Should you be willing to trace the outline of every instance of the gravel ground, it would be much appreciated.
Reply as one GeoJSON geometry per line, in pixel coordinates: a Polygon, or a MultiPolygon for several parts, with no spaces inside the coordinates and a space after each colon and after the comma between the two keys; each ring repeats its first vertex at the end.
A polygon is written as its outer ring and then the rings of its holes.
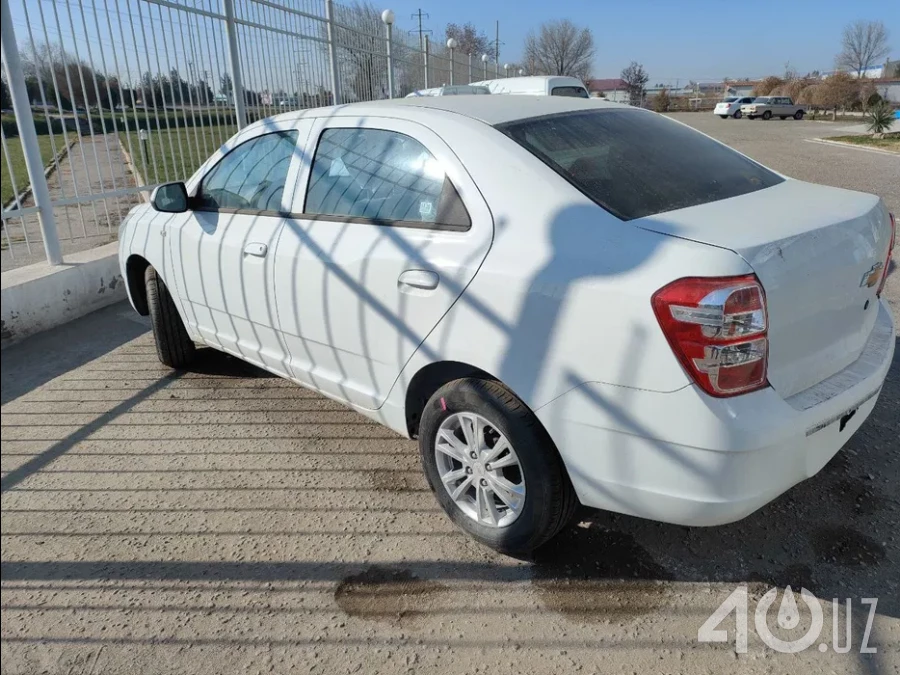
{"type": "MultiPolygon", "coordinates": [[[[147,324],[120,304],[2,352],[2,671],[8,673],[357,673],[685,672],[896,673],[900,667],[900,611],[898,534],[900,462],[900,348],[874,414],[824,471],[739,523],[711,529],[679,527],[586,510],[564,534],[530,561],[496,555],[455,531],[439,511],[419,471],[415,446],[341,406],[213,351],[203,350],[197,369],[176,375],[158,365],[147,324]],[[696,630],[738,584],[748,584],[752,601],[770,586],[804,586],[823,599],[852,598],[855,648],[848,655],[813,648],[792,656],[767,649],[751,630],[749,653],[736,655],[731,644],[699,644],[696,630]],[[870,641],[878,653],[857,654],[868,610],[860,599],[879,598],[870,641]]],[[[880,192],[898,212],[900,160],[864,151],[836,148],[803,140],[829,130],[823,124],[735,121],[685,114],[684,119],[791,176],[880,192]]],[[[886,292],[900,317],[900,274],[892,276],[886,292]]],[[[798,629],[775,633],[794,638],[807,624],[805,615],[798,629]]],[[[832,634],[829,603],[822,638],[832,634]]]]}

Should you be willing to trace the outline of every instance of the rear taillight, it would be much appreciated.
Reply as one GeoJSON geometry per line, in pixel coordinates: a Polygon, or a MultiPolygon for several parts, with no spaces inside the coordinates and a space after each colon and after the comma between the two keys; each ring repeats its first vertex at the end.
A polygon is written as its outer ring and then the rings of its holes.
{"type": "Polygon", "coordinates": [[[876,296],[880,297],[885,286],[890,269],[893,249],[895,244],[897,231],[895,218],[893,214],[889,214],[891,229],[891,234],[886,259],[883,267],[881,280],[877,291],[876,296]]]}
{"type": "Polygon", "coordinates": [[[675,354],[698,385],[711,396],[724,397],[748,392],[767,386],[767,356],[768,348],[766,303],[763,289],[755,275],[736,277],[700,278],[683,278],[668,284],[653,295],[651,302],[659,323],[675,354]]]}

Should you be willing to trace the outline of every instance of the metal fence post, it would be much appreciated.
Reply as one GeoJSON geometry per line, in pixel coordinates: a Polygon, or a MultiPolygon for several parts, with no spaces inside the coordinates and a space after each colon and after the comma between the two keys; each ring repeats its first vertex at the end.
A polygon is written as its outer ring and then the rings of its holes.
{"type": "Polygon", "coordinates": [[[334,19],[334,15],[333,0],[326,0],[326,21],[328,45],[329,63],[331,81],[333,94],[332,97],[334,106],[342,103],[338,65],[335,24],[334,19]]]}
{"type": "Polygon", "coordinates": [[[424,88],[428,89],[429,87],[429,37],[426,33],[423,37],[424,42],[423,45],[424,49],[423,53],[424,59],[424,88]]]}
{"type": "Polygon", "coordinates": [[[55,217],[40,151],[37,136],[14,32],[13,24],[8,0],[0,0],[0,13],[2,53],[6,68],[7,79],[27,170],[35,203],[38,209],[38,216],[47,262],[51,265],[63,264],[55,217]]]}
{"type": "Polygon", "coordinates": [[[394,11],[387,9],[382,12],[382,20],[386,27],[386,47],[387,67],[388,95],[391,100],[395,97],[394,85],[393,60],[392,53],[392,35],[393,23],[395,18],[394,11]]]}
{"type": "Polygon", "coordinates": [[[471,85],[472,79],[472,55],[470,52],[468,55],[468,76],[467,83],[471,85]]]}
{"type": "Polygon", "coordinates": [[[225,23],[226,35],[229,47],[228,58],[238,130],[245,127],[247,123],[244,91],[241,74],[241,68],[234,12],[234,0],[221,0],[222,11],[225,16],[225,23]]]}

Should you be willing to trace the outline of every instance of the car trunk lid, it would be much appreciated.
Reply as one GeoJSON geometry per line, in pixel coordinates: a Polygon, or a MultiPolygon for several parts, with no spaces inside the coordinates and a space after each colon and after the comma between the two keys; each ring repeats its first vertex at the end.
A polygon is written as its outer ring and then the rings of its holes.
{"type": "Polygon", "coordinates": [[[876,196],[789,180],[775,186],[741,196],[635,220],[634,224],[646,229],[729,249],[742,256],[755,272],[766,292],[769,321],[769,382],[784,398],[800,392],[845,368],[859,357],[875,322],[877,312],[876,293],[880,277],[877,273],[886,259],[891,233],[890,218],[882,201],[876,196]]]}

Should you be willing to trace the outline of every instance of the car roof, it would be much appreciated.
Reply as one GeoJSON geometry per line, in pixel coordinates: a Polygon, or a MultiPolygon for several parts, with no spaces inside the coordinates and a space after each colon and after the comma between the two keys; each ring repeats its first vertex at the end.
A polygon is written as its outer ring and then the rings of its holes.
{"type": "Polygon", "coordinates": [[[574,97],[513,95],[467,95],[405,98],[346,104],[319,109],[299,111],[277,115],[274,119],[287,120],[300,117],[337,116],[356,114],[389,116],[400,114],[409,109],[442,111],[460,115],[492,125],[524,119],[560,113],[606,109],[629,109],[631,106],[594,99],[583,99],[574,97]]]}

